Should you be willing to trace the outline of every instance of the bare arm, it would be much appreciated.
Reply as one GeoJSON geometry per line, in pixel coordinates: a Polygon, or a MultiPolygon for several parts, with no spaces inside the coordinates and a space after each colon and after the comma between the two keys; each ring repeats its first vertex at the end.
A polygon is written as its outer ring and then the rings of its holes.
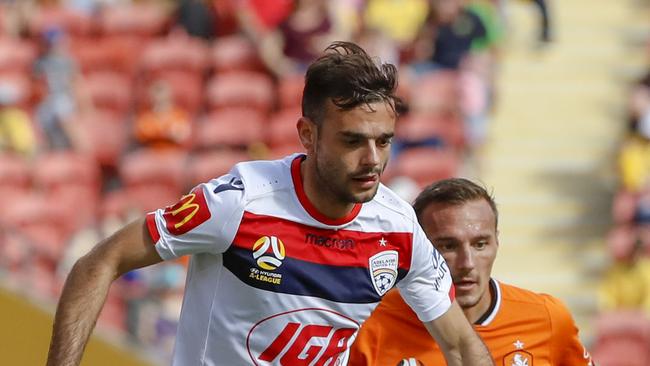
{"type": "Polygon", "coordinates": [[[424,323],[425,326],[429,332],[436,340],[444,354],[448,365],[453,366],[469,365],[473,366],[490,365],[494,365],[491,355],[485,345],[468,322],[457,303],[454,301],[450,309],[444,314],[433,321],[424,323]]]}
{"type": "Polygon", "coordinates": [[[101,242],[91,251],[76,262],[66,280],[56,312],[52,337],[46,366],[66,366],[79,364],[85,347],[106,299],[110,285],[117,278],[128,271],[157,263],[162,260],[156,251],[147,231],[143,218],[128,225],[109,238],[101,242]]]}

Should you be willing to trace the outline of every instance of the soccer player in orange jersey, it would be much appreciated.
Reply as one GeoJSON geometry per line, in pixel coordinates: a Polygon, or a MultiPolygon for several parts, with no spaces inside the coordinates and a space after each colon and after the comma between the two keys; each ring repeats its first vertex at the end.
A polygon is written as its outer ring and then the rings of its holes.
{"type": "MultiPolygon", "coordinates": [[[[415,200],[414,207],[419,221],[429,239],[443,256],[452,274],[456,298],[464,313],[489,348],[496,365],[511,366],[584,366],[593,365],[591,358],[579,340],[577,328],[567,308],[557,299],[549,295],[536,293],[497,281],[491,277],[491,270],[496,257],[498,245],[497,230],[498,214],[494,200],[483,188],[466,179],[447,179],[429,186],[415,200]]],[[[371,316],[362,327],[351,352],[349,366],[444,365],[443,354],[414,314],[404,302],[397,291],[393,290],[387,294],[371,316]]]]}

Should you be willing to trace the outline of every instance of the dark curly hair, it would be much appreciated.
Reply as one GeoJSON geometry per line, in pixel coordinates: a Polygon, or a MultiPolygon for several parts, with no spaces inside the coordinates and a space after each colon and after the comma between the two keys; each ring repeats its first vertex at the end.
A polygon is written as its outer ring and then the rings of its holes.
{"type": "Polygon", "coordinates": [[[311,64],[306,73],[302,101],[302,114],[320,126],[324,118],[326,101],[330,100],[338,107],[344,110],[350,110],[362,104],[368,104],[383,101],[388,102],[392,109],[397,112],[402,109],[402,101],[394,94],[397,86],[397,70],[394,65],[387,63],[380,64],[376,62],[359,46],[351,42],[338,41],[332,43],[324,50],[324,54],[311,64]]]}

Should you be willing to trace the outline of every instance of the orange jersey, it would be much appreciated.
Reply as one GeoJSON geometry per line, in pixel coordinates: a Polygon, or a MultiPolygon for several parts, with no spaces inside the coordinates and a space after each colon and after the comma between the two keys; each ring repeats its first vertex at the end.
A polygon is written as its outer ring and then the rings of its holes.
{"type": "MultiPolygon", "coordinates": [[[[474,328],[484,341],[492,354],[497,366],[585,366],[592,365],[591,358],[579,340],[577,328],[568,310],[558,299],[546,294],[539,294],[492,280],[490,286],[495,296],[487,313],[476,322],[474,328]]],[[[446,365],[444,356],[436,343],[396,290],[392,290],[387,294],[368,320],[363,325],[351,350],[349,366],[395,366],[403,359],[413,358],[420,361],[426,366],[446,365]]]]}

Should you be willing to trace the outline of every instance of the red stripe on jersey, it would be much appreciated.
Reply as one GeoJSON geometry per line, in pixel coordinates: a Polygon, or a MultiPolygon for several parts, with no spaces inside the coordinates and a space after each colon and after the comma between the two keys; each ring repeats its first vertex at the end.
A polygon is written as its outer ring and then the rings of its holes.
{"type": "Polygon", "coordinates": [[[332,226],[339,226],[350,222],[356,218],[362,208],[362,204],[355,204],[351,211],[346,216],[336,219],[330,218],[321,213],[312,203],[307,196],[305,192],[300,173],[301,163],[305,156],[303,155],[297,157],[292,161],[291,170],[292,179],[298,199],[303,207],[310,216],[322,223],[332,226]]]}
{"type": "Polygon", "coordinates": [[[152,212],[146,215],[145,221],[151,238],[154,244],[158,242],[160,238],[160,234],[157,228],[155,220],[155,214],[152,212]]]}
{"type": "Polygon", "coordinates": [[[261,249],[266,245],[269,253],[273,251],[281,253],[279,257],[286,257],[323,265],[356,267],[369,268],[369,258],[375,254],[389,250],[394,250],[399,253],[398,266],[401,270],[409,271],[411,262],[412,242],[412,234],[407,232],[364,232],[348,230],[337,230],[316,228],[277,217],[244,212],[239,228],[232,245],[253,252],[261,249]],[[275,247],[265,244],[263,238],[268,237],[268,243],[273,243],[272,236],[278,239],[275,247]]]}
{"type": "Polygon", "coordinates": [[[455,286],[452,282],[452,284],[449,291],[449,298],[452,303],[455,299],[455,286]]]}

